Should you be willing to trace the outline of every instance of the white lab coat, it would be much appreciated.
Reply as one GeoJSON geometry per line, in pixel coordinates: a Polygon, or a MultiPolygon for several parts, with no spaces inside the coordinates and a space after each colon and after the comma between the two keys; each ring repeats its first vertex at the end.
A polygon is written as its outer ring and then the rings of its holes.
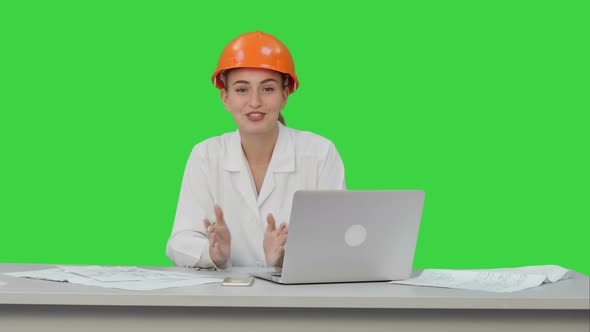
{"type": "Polygon", "coordinates": [[[257,195],[253,179],[242,149],[239,131],[229,133],[203,141],[195,146],[188,160],[183,179],[172,233],[167,244],[166,254],[176,265],[190,267],[213,267],[209,253],[208,241],[202,220],[206,218],[212,221],[216,218],[213,209],[214,204],[219,204],[224,212],[224,218],[231,234],[231,247],[230,266],[267,266],[263,246],[263,236],[267,226],[266,217],[268,213],[272,213],[278,226],[282,223],[288,223],[294,194],[299,189],[345,189],[344,167],[341,159],[333,143],[327,139],[315,134],[288,128],[279,123],[279,136],[259,194],[257,195]]]}

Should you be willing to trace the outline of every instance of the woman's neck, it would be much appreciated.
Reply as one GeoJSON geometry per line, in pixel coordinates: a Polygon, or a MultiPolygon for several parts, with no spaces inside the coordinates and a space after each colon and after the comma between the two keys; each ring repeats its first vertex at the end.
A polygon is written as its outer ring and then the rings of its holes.
{"type": "Polygon", "coordinates": [[[255,166],[267,166],[270,162],[274,148],[278,139],[279,130],[279,126],[277,125],[274,130],[267,134],[254,135],[240,134],[242,148],[250,167],[255,166]]]}

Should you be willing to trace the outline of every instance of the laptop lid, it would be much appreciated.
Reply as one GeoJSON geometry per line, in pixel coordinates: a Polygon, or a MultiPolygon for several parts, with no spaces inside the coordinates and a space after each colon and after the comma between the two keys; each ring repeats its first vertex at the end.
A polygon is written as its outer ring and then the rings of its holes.
{"type": "Polygon", "coordinates": [[[332,190],[328,191],[297,191],[294,196],[289,225],[289,234],[286,247],[281,279],[282,283],[310,283],[396,280],[409,278],[411,273],[425,193],[421,190],[350,191],[346,190],[332,190]]]}

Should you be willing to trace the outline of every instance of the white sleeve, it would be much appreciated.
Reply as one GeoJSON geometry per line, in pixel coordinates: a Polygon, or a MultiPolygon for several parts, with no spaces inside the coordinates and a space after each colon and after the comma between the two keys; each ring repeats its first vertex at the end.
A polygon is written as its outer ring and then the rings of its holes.
{"type": "Polygon", "coordinates": [[[344,166],[341,158],[333,143],[330,142],[325,160],[321,163],[318,179],[318,189],[320,190],[324,189],[339,190],[346,190],[344,166]]]}
{"type": "Polygon", "coordinates": [[[186,166],[182,182],[172,233],[167,243],[166,254],[176,265],[187,267],[199,267],[206,268],[215,267],[210,258],[208,241],[203,221],[206,217],[212,218],[207,212],[212,213],[214,203],[209,188],[207,177],[207,162],[198,156],[198,146],[192,152],[186,166]]]}

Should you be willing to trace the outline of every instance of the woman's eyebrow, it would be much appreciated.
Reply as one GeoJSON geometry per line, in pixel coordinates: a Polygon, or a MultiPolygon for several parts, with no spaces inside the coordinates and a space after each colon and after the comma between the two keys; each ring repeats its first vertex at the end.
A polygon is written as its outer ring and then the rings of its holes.
{"type": "Polygon", "coordinates": [[[243,80],[239,80],[237,81],[232,84],[232,86],[238,84],[242,83],[245,84],[251,84],[247,81],[243,80]]]}
{"type": "Polygon", "coordinates": [[[269,82],[273,82],[273,81],[277,83],[278,83],[278,81],[272,78],[268,78],[270,79],[266,79],[260,82],[260,84],[264,84],[269,82]]]}
{"type": "MultiPolygon", "coordinates": [[[[264,84],[270,82],[274,82],[278,83],[278,81],[272,78],[268,78],[260,82],[259,84],[264,84]]],[[[238,80],[232,84],[232,86],[238,84],[250,84],[250,82],[245,80],[238,80]]]]}

